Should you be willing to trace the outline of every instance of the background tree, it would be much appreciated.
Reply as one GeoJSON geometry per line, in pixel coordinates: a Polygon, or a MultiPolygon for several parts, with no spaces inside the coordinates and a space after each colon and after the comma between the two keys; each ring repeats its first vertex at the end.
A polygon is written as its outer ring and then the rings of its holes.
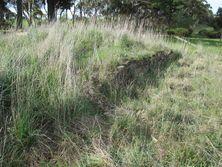
{"type": "Polygon", "coordinates": [[[216,17],[216,23],[218,27],[218,28],[222,28],[222,8],[220,7],[217,12],[216,17]]]}
{"type": "Polygon", "coordinates": [[[56,8],[61,10],[60,15],[61,17],[62,15],[62,14],[65,10],[66,14],[66,19],[68,19],[68,10],[71,10],[72,5],[73,7],[74,1],[72,0],[62,0],[58,1],[58,2],[56,6],[56,8]]]}
{"type": "Polygon", "coordinates": [[[6,29],[10,27],[11,27],[12,23],[11,21],[13,20],[15,15],[14,16],[13,12],[10,11],[7,6],[8,5],[8,1],[4,0],[0,0],[0,29],[6,29]]]}
{"type": "Polygon", "coordinates": [[[84,4],[82,0],[79,0],[79,3],[77,5],[79,9],[80,17],[81,19],[83,16],[83,4],[84,4]]]}
{"type": "Polygon", "coordinates": [[[23,18],[22,20],[23,14],[23,9],[22,5],[23,7],[22,0],[16,0],[17,11],[17,15],[16,28],[17,30],[22,28],[22,24],[23,18]]]}
{"type": "MultiPolygon", "coordinates": [[[[111,19],[115,21],[124,18],[120,21],[130,20],[135,22],[135,27],[143,26],[145,29],[151,22],[153,27],[165,29],[169,27],[182,27],[190,29],[194,27],[199,24],[209,24],[210,20],[213,18],[213,14],[211,10],[209,5],[206,0],[138,0],[0,0],[0,10],[4,11],[8,10],[8,4],[12,4],[16,8],[17,12],[17,28],[22,28],[22,16],[24,16],[26,21],[29,23],[30,27],[37,18],[41,21],[43,13],[42,11],[44,6],[48,6],[45,12],[48,16],[48,21],[51,22],[55,21],[57,18],[57,11],[59,11],[62,17],[65,11],[66,20],[68,17],[68,11],[70,11],[72,15],[73,20],[78,17],[81,19],[86,18],[94,18],[96,21],[98,16],[102,16],[102,19],[111,19]]],[[[7,20],[2,11],[0,14],[0,20],[7,20]]],[[[217,25],[221,25],[220,20],[220,14],[217,14],[217,25]]]]}
{"type": "Polygon", "coordinates": [[[72,15],[72,21],[74,25],[74,23],[76,14],[77,6],[76,4],[77,0],[72,0],[71,3],[72,1],[72,6],[70,10],[70,11],[72,15]]]}
{"type": "Polygon", "coordinates": [[[48,11],[48,20],[49,22],[53,22],[57,19],[56,10],[56,5],[58,1],[59,0],[47,0],[47,5],[48,9],[47,13],[48,11]]]}
{"type": "Polygon", "coordinates": [[[7,6],[7,2],[3,1],[0,1],[0,22],[3,22],[5,20],[4,16],[5,18],[5,14],[7,11],[8,10],[6,6],[7,6]]]}

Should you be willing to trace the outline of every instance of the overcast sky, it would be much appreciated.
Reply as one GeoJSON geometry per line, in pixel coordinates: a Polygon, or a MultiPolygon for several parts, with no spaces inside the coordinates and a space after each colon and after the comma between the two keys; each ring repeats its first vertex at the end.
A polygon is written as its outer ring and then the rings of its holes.
{"type": "Polygon", "coordinates": [[[207,0],[210,4],[212,7],[214,13],[216,13],[219,7],[222,7],[222,0],[207,0]]]}

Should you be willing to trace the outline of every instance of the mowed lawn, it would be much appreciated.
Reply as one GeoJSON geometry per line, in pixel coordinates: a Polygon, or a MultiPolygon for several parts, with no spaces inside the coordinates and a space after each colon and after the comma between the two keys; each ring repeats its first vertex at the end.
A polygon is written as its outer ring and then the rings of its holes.
{"type": "Polygon", "coordinates": [[[188,42],[189,41],[194,44],[200,44],[206,46],[211,46],[222,47],[222,39],[216,39],[202,38],[188,38],[188,42]]]}
{"type": "Polygon", "coordinates": [[[196,46],[196,48],[201,48],[208,52],[213,54],[222,55],[222,39],[218,39],[202,38],[187,38],[186,40],[190,42],[196,46]]]}

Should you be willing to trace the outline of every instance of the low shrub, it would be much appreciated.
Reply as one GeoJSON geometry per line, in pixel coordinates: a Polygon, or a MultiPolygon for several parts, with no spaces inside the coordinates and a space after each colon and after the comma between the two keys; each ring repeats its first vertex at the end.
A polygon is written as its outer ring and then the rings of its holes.
{"type": "Polygon", "coordinates": [[[207,34],[213,30],[203,29],[199,31],[198,35],[205,37],[207,37],[207,34]]]}
{"type": "Polygon", "coordinates": [[[192,34],[192,30],[191,30],[184,28],[170,28],[172,29],[168,29],[167,32],[168,35],[174,35],[183,37],[187,37],[191,35],[192,34]]]}
{"type": "Polygon", "coordinates": [[[0,21],[0,30],[6,30],[11,28],[13,24],[11,21],[0,21]]]}
{"type": "Polygon", "coordinates": [[[200,30],[198,34],[203,37],[212,38],[221,38],[222,36],[222,30],[217,31],[213,30],[209,30],[203,29],[204,30],[200,30]]]}
{"type": "Polygon", "coordinates": [[[222,31],[211,31],[213,32],[209,32],[208,35],[209,38],[221,38],[222,36],[222,31]]]}

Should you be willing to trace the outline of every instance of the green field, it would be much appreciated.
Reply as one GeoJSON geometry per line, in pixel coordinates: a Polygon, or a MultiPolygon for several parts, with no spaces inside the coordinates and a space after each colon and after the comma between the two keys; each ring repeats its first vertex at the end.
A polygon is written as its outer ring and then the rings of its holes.
{"type": "Polygon", "coordinates": [[[42,26],[38,28],[31,28],[27,32],[0,34],[0,167],[46,166],[55,166],[62,167],[66,166],[93,167],[134,167],[191,166],[204,167],[213,166],[218,167],[222,165],[222,46],[221,40],[199,39],[188,39],[196,46],[192,46],[182,43],[164,39],[161,35],[149,32],[135,32],[121,26],[101,25],[97,26],[78,23],[73,26],[65,24],[56,24],[52,26],[42,26]]]}
{"type": "Polygon", "coordinates": [[[208,46],[211,46],[222,47],[222,39],[215,39],[201,38],[188,38],[188,41],[193,42],[191,43],[203,45],[206,46],[204,45],[208,46]]]}

